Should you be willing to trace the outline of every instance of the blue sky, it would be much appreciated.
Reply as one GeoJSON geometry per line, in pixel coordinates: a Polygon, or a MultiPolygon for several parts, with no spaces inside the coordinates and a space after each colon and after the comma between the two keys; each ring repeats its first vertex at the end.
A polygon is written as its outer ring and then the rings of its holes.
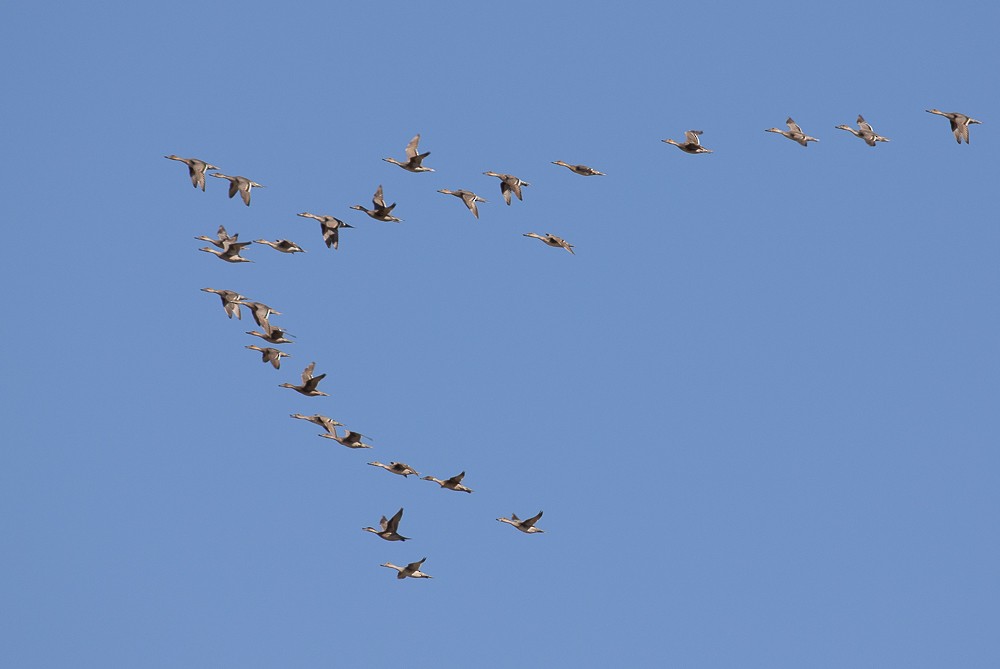
{"type": "Polygon", "coordinates": [[[997,7],[986,3],[918,10],[905,3],[815,10],[778,3],[623,9],[608,3],[379,4],[221,2],[167,6],[23,4],[3,10],[5,243],[0,264],[7,319],[0,450],[0,664],[13,667],[424,667],[447,661],[471,666],[886,667],[995,667],[1000,660],[1000,538],[996,528],[1000,373],[995,185],[998,166],[997,7]],[[278,372],[247,350],[252,320],[230,321],[206,286],[236,290],[283,312],[272,321],[298,336],[278,372]],[[166,154],[198,157],[264,184],[247,209],[213,178],[203,194],[166,154]],[[227,265],[197,250],[221,223],[244,240],[290,238],[308,250],[292,257],[255,244],[245,265],[227,265]],[[352,451],[316,436],[320,429],[287,416],[323,412],[374,438],[373,450],[352,451]],[[469,496],[365,466],[374,459],[402,461],[441,479],[465,470],[469,496]],[[386,163],[418,132],[434,173],[411,174],[386,163]],[[376,223],[348,206],[368,202],[379,183],[404,224],[376,223]],[[332,214],[354,225],[331,251],[302,211],[332,214]],[[281,388],[313,360],[329,398],[305,398],[281,388]],[[958,147],[934,107],[978,117],[970,145],[958,147]],[[402,507],[405,544],[385,542],[360,530],[402,507]],[[838,129],[860,113],[892,142],[872,148],[838,129]],[[516,174],[532,185],[508,208],[486,170],[516,174]],[[790,115],[821,142],[805,148],[765,131],[790,115]],[[430,581],[397,581],[381,564],[425,558],[430,581]],[[695,128],[713,155],[689,156],[659,141],[695,128]],[[494,518],[541,511],[543,535],[525,536],[494,518]],[[440,188],[473,190],[486,198],[479,221],[440,188]],[[575,256],[520,236],[529,231],[558,234],[577,246],[575,256]],[[584,179],[550,162],[589,164],[609,175],[584,179]]]}

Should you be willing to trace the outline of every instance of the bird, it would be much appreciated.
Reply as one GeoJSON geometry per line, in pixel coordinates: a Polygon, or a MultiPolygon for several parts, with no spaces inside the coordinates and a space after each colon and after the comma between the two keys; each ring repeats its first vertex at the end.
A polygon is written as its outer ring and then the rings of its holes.
{"type": "Polygon", "coordinates": [[[272,347],[266,347],[262,348],[256,345],[247,345],[245,348],[258,351],[262,353],[262,362],[266,363],[270,362],[275,369],[280,369],[280,357],[292,357],[288,354],[272,347]]]}
{"type": "Polygon", "coordinates": [[[709,153],[714,152],[701,146],[699,136],[704,132],[700,130],[690,130],[685,132],[686,142],[680,143],[671,139],[664,139],[660,141],[676,146],[685,152],[690,154],[709,153]]]}
{"type": "Polygon", "coordinates": [[[546,244],[553,247],[562,247],[572,254],[576,253],[573,251],[574,245],[570,244],[563,239],[550,233],[545,233],[543,236],[533,232],[523,233],[523,236],[539,239],[546,244]]]}
{"type": "Polygon", "coordinates": [[[305,420],[322,427],[329,433],[335,433],[335,427],[344,425],[340,422],[323,415],[315,414],[311,416],[307,416],[299,413],[291,414],[289,415],[293,418],[305,420]]]}
{"type": "Polygon", "coordinates": [[[432,578],[431,576],[419,570],[420,566],[428,559],[426,557],[418,561],[411,563],[403,567],[398,566],[388,562],[379,565],[397,570],[397,579],[403,579],[407,577],[416,578],[432,578]]]}
{"type": "Polygon", "coordinates": [[[950,112],[944,112],[937,109],[924,110],[930,113],[940,115],[949,119],[951,129],[956,139],[957,143],[961,144],[963,140],[968,144],[970,141],[969,124],[981,124],[982,122],[960,113],[950,112]]]}
{"type": "Polygon", "coordinates": [[[846,125],[841,125],[835,126],[835,128],[845,130],[862,139],[871,147],[876,146],[876,142],[889,142],[889,139],[876,134],[873,130],[872,126],[865,121],[863,117],[859,114],[857,121],[859,128],[858,130],[846,125]]]}
{"type": "Polygon", "coordinates": [[[366,436],[354,431],[347,431],[343,437],[339,437],[335,429],[329,428],[326,433],[320,434],[321,437],[332,439],[346,447],[356,449],[372,448],[372,446],[362,441],[366,436]]]}
{"type": "Polygon", "coordinates": [[[380,183],[373,197],[373,205],[374,209],[370,210],[361,205],[354,205],[349,208],[364,212],[374,219],[389,222],[402,222],[402,219],[392,216],[391,211],[395,208],[396,203],[386,206],[384,199],[382,186],[380,183]]]}
{"type": "Polygon", "coordinates": [[[251,192],[252,188],[264,188],[263,185],[242,176],[229,176],[215,171],[211,176],[226,179],[230,181],[228,196],[231,199],[239,192],[243,201],[246,206],[250,206],[251,192]]]}
{"type": "Polygon", "coordinates": [[[387,465],[377,461],[366,463],[370,465],[380,467],[392,473],[407,477],[412,474],[418,476],[420,474],[406,464],[397,462],[391,462],[387,465]]]}
{"type": "Polygon", "coordinates": [[[284,335],[293,336],[281,328],[275,327],[266,321],[260,326],[266,331],[262,333],[255,331],[247,331],[246,334],[257,336],[272,344],[276,344],[295,343],[285,337],[284,335]]]}
{"type": "Polygon", "coordinates": [[[410,538],[398,534],[398,526],[403,514],[403,508],[400,508],[398,512],[390,519],[386,519],[383,515],[380,520],[380,530],[370,527],[364,527],[362,531],[367,531],[375,534],[381,538],[388,541],[405,541],[410,538]]]}
{"type": "Polygon", "coordinates": [[[585,165],[578,164],[574,166],[563,161],[558,160],[556,161],[552,161],[552,164],[563,166],[576,174],[584,176],[604,176],[605,174],[585,165]]]}
{"type": "Polygon", "coordinates": [[[287,253],[291,254],[305,252],[300,246],[289,240],[285,239],[280,239],[272,242],[264,239],[260,239],[258,240],[254,240],[255,243],[267,245],[274,249],[283,253],[287,253]]]}
{"type": "Polygon", "coordinates": [[[436,192],[455,196],[461,198],[464,203],[478,220],[479,216],[477,202],[486,202],[488,201],[472,192],[461,189],[454,191],[447,189],[441,189],[436,192]]]}
{"type": "Polygon", "coordinates": [[[234,235],[230,236],[223,225],[220,225],[217,232],[217,236],[213,238],[206,235],[197,236],[195,239],[211,243],[218,248],[225,250],[229,243],[238,241],[238,233],[234,235]]]}
{"type": "Polygon", "coordinates": [[[789,131],[784,131],[773,127],[764,131],[771,132],[780,134],[787,138],[797,142],[803,146],[807,146],[809,141],[818,142],[818,139],[807,135],[802,131],[799,125],[795,123],[790,116],[786,121],[789,131]]]}
{"type": "Polygon", "coordinates": [[[405,150],[407,161],[404,163],[390,157],[384,158],[384,161],[397,165],[403,169],[414,173],[423,172],[433,172],[434,169],[422,166],[423,159],[430,155],[430,152],[419,154],[417,148],[420,138],[420,134],[416,134],[409,142],[405,150]]]}
{"type": "Polygon", "coordinates": [[[241,321],[241,313],[239,308],[240,300],[247,299],[237,292],[223,289],[203,288],[202,291],[216,294],[220,297],[225,310],[231,320],[234,316],[241,321]]]}
{"type": "Polygon", "coordinates": [[[502,517],[497,519],[498,521],[512,525],[517,529],[528,534],[537,533],[543,533],[544,531],[534,526],[537,521],[542,517],[543,513],[541,510],[536,516],[523,520],[518,518],[517,515],[512,513],[510,518],[502,517]]]}
{"type": "Polygon", "coordinates": [[[491,171],[483,172],[484,175],[495,177],[500,179],[500,184],[501,192],[507,205],[511,205],[511,192],[519,199],[523,201],[521,187],[527,187],[531,184],[526,182],[515,176],[508,174],[502,174],[491,171]]]}
{"type": "Polygon", "coordinates": [[[303,217],[312,218],[320,223],[324,241],[327,247],[337,249],[339,245],[339,227],[350,228],[354,227],[332,216],[324,215],[317,215],[307,212],[297,213],[298,216],[303,217]]]}
{"type": "Polygon", "coordinates": [[[165,158],[182,162],[187,165],[192,183],[195,188],[200,187],[205,192],[205,174],[207,170],[215,170],[220,169],[215,166],[196,158],[183,158],[172,154],[164,157],[165,158]]]}
{"type": "Polygon", "coordinates": [[[271,315],[281,315],[281,313],[265,304],[254,301],[249,301],[245,299],[239,303],[248,309],[259,327],[265,327],[270,324],[268,320],[271,315]]]}
{"type": "Polygon", "coordinates": [[[302,385],[299,386],[287,383],[279,384],[279,387],[289,388],[295,390],[301,394],[312,397],[319,396],[328,396],[328,394],[317,390],[318,383],[327,375],[325,373],[317,376],[313,376],[313,372],[315,367],[315,362],[311,362],[302,372],[302,385]]]}
{"type": "Polygon", "coordinates": [[[253,242],[239,242],[231,241],[225,243],[221,251],[210,247],[203,247],[198,250],[210,253],[222,260],[232,263],[236,263],[253,262],[253,261],[240,255],[241,250],[245,247],[250,246],[253,242]]]}
{"type": "Polygon", "coordinates": [[[450,490],[471,493],[474,491],[461,484],[461,482],[465,475],[464,471],[448,479],[442,480],[429,476],[422,477],[422,480],[427,480],[436,482],[443,488],[450,490]]]}

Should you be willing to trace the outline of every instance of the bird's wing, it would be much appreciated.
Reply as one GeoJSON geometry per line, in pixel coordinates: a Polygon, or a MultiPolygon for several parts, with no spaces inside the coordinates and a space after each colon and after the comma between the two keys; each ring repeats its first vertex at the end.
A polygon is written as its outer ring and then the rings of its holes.
{"type": "Polygon", "coordinates": [[[407,146],[405,150],[406,156],[411,159],[417,156],[417,148],[420,138],[420,134],[416,134],[410,141],[407,146]]]}
{"type": "Polygon", "coordinates": [[[542,517],[543,513],[541,510],[537,515],[531,518],[523,520],[520,524],[524,527],[531,527],[542,517]]]}
{"type": "Polygon", "coordinates": [[[387,529],[392,532],[396,533],[398,529],[398,525],[402,517],[403,513],[403,508],[399,508],[401,509],[388,521],[388,525],[382,528],[387,529]]]}

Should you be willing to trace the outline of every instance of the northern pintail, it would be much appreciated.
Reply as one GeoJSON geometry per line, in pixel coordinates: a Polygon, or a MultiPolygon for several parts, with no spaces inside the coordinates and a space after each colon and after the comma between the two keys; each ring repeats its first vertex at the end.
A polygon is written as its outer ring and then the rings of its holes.
{"type": "Polygon", "coordinates": [[[799,125],[795,123],[790,116],[786,121],[789,130],[785,131],[775,128],[766,129],[766,132],[771,132],[780,134],[787,138],[796,142],[803,146],[807,146],[809,141],[818,142],[818,139],[807,135],[802,131],[799,125]]]}
{"type": "Polygon", "coordinates": [[[963,140],[968,144],[970,140],[969,124],[981,124],[981,121],[969,117],[961,113],[949,112],[944,112],[937,109],[925,110],[929,113],[940,115],[949,119],[951,129],[958,143],[961,144],[963,140]]]}
{"type": "Polygon", "coordinates": [[[448,479],[443,480],[430,476],[426,476],[422,477],[422,480],[427,480],[436,482],[443,488],[450,490],[471,493],[474,491],[460,483],[465,475],[464,471],[448,479]]]}
{"type": "Polygon", "coordinates": [[[234,242],[238,241],[238,233],[234,235],[230,236],[223,225],[220,225],[217,231],[217,236],[213,238],[206,235],[201,235],[194,238],[196,239],[210,243],[220,249],[225,250],[228,244],[234,242]]]}
{"type": "Polygon", "coordinates": [[[431,152],[419,153],[417,148],[420,138],[420,134],[416,134],[409,142],[405,150],[407,161],[404,163],[390,157],[384,158],[384,161],[397,165],[406,170],[417,173],[420,172],[434,172],[432,168],[422,166],[422,160],[428,156],[431,152]]]}
{"type": "Polygon", "coordinates": [[[690,130],[685,132],[685,143],[680,143],[672,139],[664,139],[660,141],[676,146],[683,151],[690,154],[711,153],[713,151],[701,146],[699,136],[704,132],[700,130],[690,130]]]}
{"type": "Polygon", "coordinates": [[[857,121],[859,128],[858,130],[846,125],[841,125],[835,126],[835,128],[845,130],[862,139],[871,147],[875,147],[877,142],[889,142],[890,140],[875,133],[871,125],[865,121],[863,117],[859,114],[857,121]]]}
{"type": "Polygon", "coordinates": [[[391,462],[387,465],[377,461],[366,463],[370,465],[382,468],[392,473],[407,477],[412,474],[413,475],[419,476],[419,473],[409,466],[403,463],[397,462],[391,462]]]}
{"type": "Polygon", "coordinates": [[[354,205],[349,208],[364,212],[371,217],[377,220],[389,222],[401,222],[403,220],[391,215],[391,211],[395,208],[396,203],[387,206],[384,201],[383,188],[380,183],[373,197],[373,205],[374,209],[370,210],[361,205],[354,205]]]}
{"type": "Polygon", "coordinates": [[[203,288],[202,291],[216,294],[220,297],[225,310],[231,320],[234,316],[238,319],[241,319],[241,313],[239,308],[240,300],[247,299],[237,292],[223,289],[203,288]]]}
{"type": "Polygon", "coordinates": [[[543,513],[541,510],[536,516],[523,520],[518,518],[517,515],[512,513],[510,518],[502,517],[497,519],[498,521],[509,524],[521,531],[527,533],[542,533],[544,531],[535,527],[535,523],[542,517],[543,513]]]}
{"type": "Polygon", "coordinates": [[[233,198],[238,191],[246,206],[250,206],[251,192],[252,188],[264,188],[264,186],[245,177],[239,176],[229,176],[215,171],[211,176],[226,179],[230,181],[228,193],[228,198],[233,198]]]}
{"type": "Polygon", "coordinates": [[[192,183],[195,188],[200,187],[205,192],[205,178],[206,170],[217,170],[217,167],[206,162],[195,158],[183,158],[172,154],[164,157],[176,161],[181,161],[187,165],[192,183]]]}
{"type": "Polygon", "coordinates": [[[312,397],[319,396],[328,396],[328,394],[317,390],[318,383],[327,375],[325,373],[317,376],[313,376],[313,372],[315,367],[315,362],[311,362],[303,371],[301,376],[302,380],[302,385],[295,385],[288,383],[279,384],[278,386],[295,390],[301,394],[312,397]]]}
{"type": "Polygon", "coordinates": [[[583,164],[572,165],[560,160],[561,161],[552,161],[552,164],[563,166],[576,174],[584,176],[602,176],[606,174],[583,164]]]}
{"type": "Polygon", "coordinates": [[[372,533],[387,541],[405,541],[410,538],[402,536],[398,532],[398,526],[403,514],[403,508],[400,508],[396,514],[389,519],[382,515],[380,521],[380,530],[370,527],[364,527],[362,531],[367,531],[372,533]]]}
{"type": "Polygon", "coordinates": [[[316,220],[320,223],[322,236],[327,247],[337,249],[339,245],[339,228],[352,228],[353,226],[342,221],[332,216],[326,215],[317,215],[307,212],[297,213],[298,216],[310,218],[316,220]]]}
{"type": "Polygon", "coordinates": [[[253,242],[234,242],[230,241],[225,243],[222,250],[215,249],[210,247],[203,247],[198,250],[210,253],[222,260],[232,263],[253,262],[253,261],[240,255],[241,250],[246,246],[250,246],[253,242]]]}
{"type": "Polygon", "coordinates": [[[461,189],[453,191],[448,189],[441,189],[437,192],[455,196],[461,198],[464,203],[478,220],[479,216],[477,202],[488,202],[476,194],[472,192],[461,189]]]}
{"type": "Polygon", "coordinates": [[[426,557],[418,561],[409,564],[404,567],[398,566],[389,562],[384,563],[379,566],[395,569],[397,572],[397,579],[403,579],[408,577],[415,578],[432,578],[431,576],[419,570],[420,566],[424,563],[427,558],[426,557]]]}
{"type": "Polygon", "coordinates": [[[288,354],[272,347],[265,347],[263,348],[256,345],[248,345],[244,348],[257,351],[262,354],[262,362],[266,363],[270,362],[275,369],[280,369],[280,357],[292,357],[288,354]]]}
{"type": "Polygon", "coordinates": [[[550,233],[546,233],[542,235],[532,232],[528,233],[523,233],[523,236],[539,239],[544,243],[552,247],[560,247],[575,255],[575,252],[573,251],[574,245],[570,244],[563,239],[550,233]]]}
{"type": "Polygon", "coordinates": [[[360,433],[348,430],[343,437],[338,435],[336,429],[328,429],[327,433],[321,434],[319,436],[334,440],[346,447],[354,449],[363,449],[372,448],[371,444],[362,442],[366,437],[360,433]]]}
{"type": "Polygon", "coordinates": [[[283,253],[287,253],[292,254],[306,252],[300,246],[289,240],[285,239],[281,239],[274,241],[261,239],[253,241],[259,244],[263,244],[283,253]]]}
{"type": "Polygon", "coordinates": [[[513,175],[507,174],[502,174],[491,171],[483,172],[484,175],[495,177],[500,179],[500,184],[501,192],[507,205],[511,205],[511,192],[520,200],[523,200],[522,195],[522,187],[528,187],[530,184],[513,175]]]}
{"type": "Polygon", "coordinates": [[[335,427],[344,425],[340,422],[326,416],[316,414],[308,416],[298,413],[290,414],[292,418],[304,420],[322,427],[324,429],[329,433],[335,433],[335,427]]]}
{"type": "Polygon", "coordinates": [[[272,344],[279,344],[294,343],[284,335],[293,336],[283,329],[272,325],[265,320],[260,326],[266,331],[262,333],[255,331],[248,331],[245,333],[259,337],[272,344]]]}
{"type": "Polygon", "coordinates": [[[281,315],[281,313],[265,304],[255,301],[244,300],[239,303],[249,310],[258,326],[265,327],[269,325],[269,317],[272,315],[281,315]]]}

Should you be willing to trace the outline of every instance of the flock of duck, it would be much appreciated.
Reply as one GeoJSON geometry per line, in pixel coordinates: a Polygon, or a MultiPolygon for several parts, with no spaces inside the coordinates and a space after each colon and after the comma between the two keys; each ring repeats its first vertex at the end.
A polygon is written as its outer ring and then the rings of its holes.
{"type": "MultiPolygon", "coordinates": [[[[228,318],[241,319],[241,307],[246,308],[262,331],[251,330],[246,332],[274,346],[292,343],[286,330],[271,323],[270,317],[282,314],[269,306],[231,290],[204,287],[203,291],[218,295],[228,318]]],[[[240,242],[237,234],[231,235],[220,224],[216,237],[200,236],[195,238],[213,245],[199,249],[230,263],[253,262],[240,254],[242,250],[254,243],[268,246],[277,251],[288,254],[305,252],[302,247],[287,239],[240,242]]],[[[186,163],[192,185],[206,191],[206,174],[229,181],[228,197],[233,198],[238,192],[246,206],[250,206],[252,189],[265,187],[248,177],[223,175],[216,166],[199,159],[169,155],[165,158],[186,163]]],[[[372,447],[364,435],[327,416],[296,413],[290,417],[312,423],[325,430],[319,436],[333,440],[350,449],[366,449],[372,447]]],[[[422,165],[430,152],[419,153],[419,133],[406,145],[404,161],[389,157],[382,159],[412,173],[433,172],[433,168],[422,165]]],[[[323,241],[327,248],[339,249],[339,230],[353,226],[333,216],[302,212],[297,215],[319,221],[323,241]]],[[[386,204],[383,188],[380,184],[372,197],[372,210],[360,204],[349,207],[363,212],[374,220],[386,222],[403,222],[392,213],[397,203],[386,204]]],[[[283,383],[278,386],[293,390],[306,397],[329,396],[317,388],[327,374],[315,374],[315,361],[302,370],[301,384],[283,383]]],[[[387,541],[405,541],[409,539],[398,532],[404,509],[400,508],[391,518],[380,517],[379,527],[361,528],[387,541]]],[[[484,175],[499,179],[501,194],[508,206],[513,196],[523,201],[522,189],[531,185],[514,175],[487,171],[484,175]]],[[[982,123],[963,114],[932,109],[925,111],[948,118],[956,141],[969,143],[969,125],[982,123]]],[[[835,127],[849,132],[872,146],[891,140],[876,133],[860,114],[855,128],[844,124],[835,127]]],[[[713,153],[700,144],[701,130],[688,130],[682,143],[669,138],[662,141],[690,154],[713,153]]],[[[788,131],[773,127],[765,131],[779,134],[804,146],[820,140],[805,133],[790,116],[786,121],[788,131]]],[[[516,514],[496,519],[528,534],[543,533],[535,524],[543,516],[540,510],[536,515],[521,520],[516,514]]],[[[475,218],[479,218],[478,204],[488,201],[471,191],[440,189],[440,193],[460,198],[475,218]]],[[[421,570],[424,558],[403,566],[387,562],[380,565],[397,571],[397,578],[432,578],[421,570]]],[[[280,370],[281,359],[290,355],[273,346],[262,347],[252,343],[245,348],[261,353],[262,361],[280,370]]],[[[465,476],[463,471],[447,479],[425,476],[421,479],[434,482],[442,489],[459,492],[472,493],[462,482],[465,476]]],[[[387,464],[375,460],[367,464],[406,478],[420,474],[406,463],[392,461],[387,464]]],[[[523,236],[537,239],[549,246],[564,249],[573,255],[574,246],[555,234],[527,232],[523,236]]],[[[603,172],[582,164],[572,164],[559,160],[552,163],[581,176],[606,176],[603,172]]]]}

